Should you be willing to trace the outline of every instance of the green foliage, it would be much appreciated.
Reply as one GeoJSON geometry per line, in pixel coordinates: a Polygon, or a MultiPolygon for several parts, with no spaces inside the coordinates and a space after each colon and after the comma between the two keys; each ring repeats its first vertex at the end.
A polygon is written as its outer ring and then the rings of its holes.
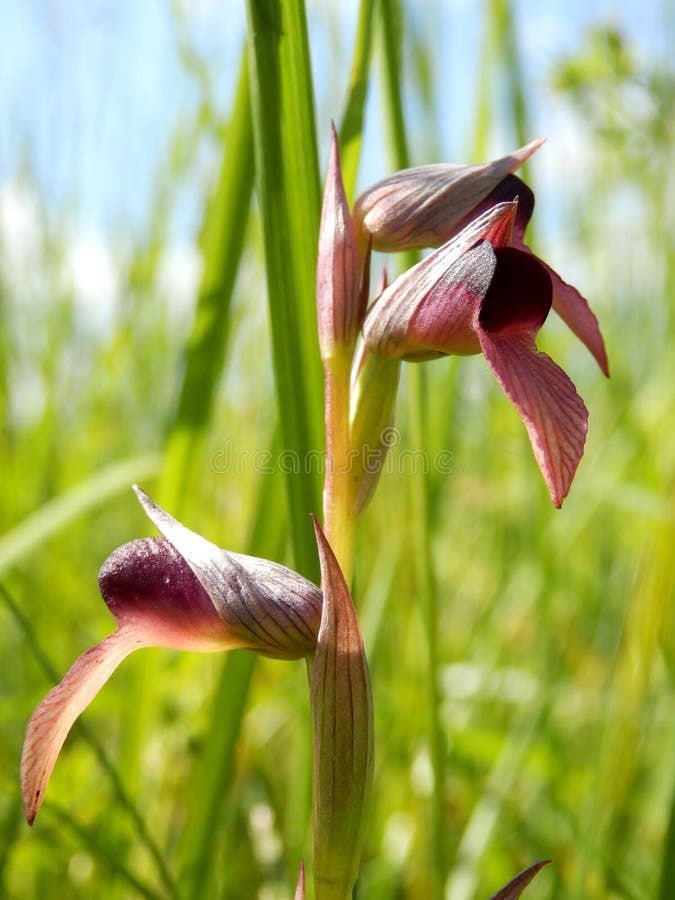
{"type": "MultiPolygon", "coordinates": [[[[25,185],[38,210],[33,255],[17,274],[0,246],[0,579],[3,727],[0,742],[0,896],[15,897],[292,897],[301,855],[311,862],[309,701],[303,666],[254,659],[239,651],[224,658],[146,650],[126,662],[66,743],[38,824],[30,831],[20,818],[17,766],[29,711],[77,655],[109,630],[112,622],[96,592],[96,571],[112,548],[148,531],[125,482],[159,477],[163,501],[172,496],[187,524],[223,546],[317,569],[309,511],[319,510],[319,472],[288,478],[277,463],[269,475],[250,464],[254,454],[321,448],[321,378],[314,338],[313,277],[319,209],[319,167],[303,3],[250,1],[251,111],[243,73],[226,128],[213,129],[212,89],[193,48],[183,47],[185,62],[199,71],[200,93],[158,169],[155,205],[142,246],[117,245],[118,291],[109,322],[92,328],[62,274],[69,211],[56,221],[27,174],[25,185]],[[155,276],[168,239],[167,212],[190,172],[195,148],[215,139],[220,169],[204,192],[203,277],[187,322],[171,313],[155,276]],[[253,145],[258,203],[251,205],[253,145]],[[241,467],[219,463],[228,447],[241,467]]],[[[641,62],[627,35],[604,28],[550,74],[556,96],[584,137],[584,167],[578,183],[564,174],[566,242],[546,231],[546,190],[538,192],[538,236],[561,274],[574,267],[608,338],[613,379],[602,380],[582,347],[551,319],[542,335],[542,347],[565,364],[592,412],[587,451],[570,496],[559,513],[551,508],[520,422],[476,358],[440,361],[405,379],[396,415],[400,434],[358,533],[355,593],[373,680],[376,756],[372,808],[357,896],[371,900],[431,897],[449,883],[453,900],[484,899],[536,858],[552,858],[525,897],[667,898],[673,880],[674,580],[672,561],[675,474],[673,396],[673,105],[675,78],[664,62],[641,62]]],[[[407,27],[413,4],[363,1],[355,57],[313,55],[314,72],[340,85],[341,107],[319,111],[321,123],[342,116],[350,184],[355,185],[365,125],[394,136],[399,164],[429,162],[407,157],[406,130],[417,102],[438,103],[444,86],[429,84],[429,60],[417,47],[419,24],[407,27]],[[364,100],[382,88],[387,100],[383,117],[364,100]]],[[[538,124],[526,98],[548,85],[524,85],[523,58],[509,3],[489,3],[501,53],[481,56],[474,80],[507,78],[508,118],[516,131],[538,124]]],[[[503,107],[486,88],[477,106],[473,148],[484,148],[503,107]]]]}

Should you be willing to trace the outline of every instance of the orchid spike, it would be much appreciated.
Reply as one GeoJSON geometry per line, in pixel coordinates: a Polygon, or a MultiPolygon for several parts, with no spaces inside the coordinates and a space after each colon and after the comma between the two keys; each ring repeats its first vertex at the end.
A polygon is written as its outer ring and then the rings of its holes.
{"type": "Polygon", "coordinates": [[[341,172],[337,134],[333,125],[331,146],[323,202],[319,239],[316,285],[319,340],[322,359],[330,359],[340,349],[353,347],[360,329],[367,299],[361,287],[361,265],[355,230],[346,197],[341,172]]]}
{"type": "Polygon", "coordinates": [[[148,515],[165,537],[135,540],[116,549],[108,558],[99,572],[99,587],[104,600],[117,622],[117,630],[81,655],[61,681],[35,709],[28,724],[22,753],[21,780],[26,818],[32,824],[40,808],[51,772],[71,726],[128,654],[143,647],[154,646],[207,652],[245,647],[271,657],[285,659],[300,658],[313,652],[320,623],[322,599],[318,588],[298,574],[270,561],[224,551],[178,523],[137,488],[137,493],[148,515]]]}
{"type": "Polygon", "coordinates": [[[490,900],[518,900],[521,896],[523,892],[542,868],[551,862],[551,860],[546,859],[536,862],[520,873],[499,891],[490,898],[490,900]]]}
{"type": "Polygon", "coordinates": [[[314,523],[321,568],[323,599],[322,615],[315,656],[311,666],[310,689],[313,724],[313,754],[314,880],[316,900],[349,900],[358,874],[366,813],[371,789],[373,766],[373,713],[369,673],[357,615],[347,585],[331,547],[315,519],[314,523]]]}
{"type": "Polygon", "coordinates": [[[527,429],[533,451],[555,506],[559,508],[568,492],[583,451],[587,429],[587,410],[569,378],[547,355],[538,351],[534,341],[551,308],[552,288],[549,272],[534,256],[509,246],[517,217],[517,201],[495,205],[473,221],[454,238],[394,281],[371,307],[364,323],[364,339],[372,351],[392,358],[420,361],[448,354],[470,355],[482,352],[504,392],[517,409],[527,429]]]}

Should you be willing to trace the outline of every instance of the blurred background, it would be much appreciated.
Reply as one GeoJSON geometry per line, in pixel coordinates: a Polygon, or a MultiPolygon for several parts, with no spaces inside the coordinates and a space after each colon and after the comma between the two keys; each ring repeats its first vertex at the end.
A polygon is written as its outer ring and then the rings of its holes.
{"type": "MultiPolygon", "coordinates": [[[[241,216],[242,255],[228,276],[216,277],[223,166],[246,31],[245,5],[234,0],[8,1],[0,9],[0,525],[0,896],[5,897],[290,897],[300,856],[308,857],[311,742],[305,668],[231,653],[223,658],[150,650],[129,659],[91,707],[65,747],[34,830],[23,822],[17,768],[26,720],[34,706],[81,652],[113,628],[96,586],[97,569],[115,546],[151,532],[128,486],[138,480],[185,523],[224,547],[293,563],[282,471],[261,472],[251,457],[278,446],[261,230],[255,198],[241,216]],[[225,295],[215,341],[200,352],[197,302],[211,291],[225,295]],[[185,377],[196,365],[207,388],[186,412],[185,377]]],[[[483,899],[538,857],[554,859],[527,894],[534,898],[662,898],[675,888],[675,745],[673,580],[675,456],[675,333],[671,311],[675,293],[675,70],[675,9],[669,2],[400,1],[375,10],[373,54],[358,189],[397,168],[384,122],[379,18],[394,15],[400,28],[403,96],[411,163],[486,161],[541,135],[548,139],[526,171],[538,198],[531,238],[539,253],[588,298],[607,340],[611,380],[559,320],[551,315],[538,342],[570,375],[591,412],[586,454],[562,511],[552,509],[521,424],[480,358],[442,360],[424,367],[424,449],[451,455],[427,473],[422,534],[440,619],[437,669],[447,780],[442,789],[448,900],[483,899]]],[[[405,372],[397,415],[400,439],[359,532],[356,592],[372,674],[376,722],[375,787],[358,897],[379,900],[430,897],[432,766],[423,697],[427,677],[414,530],[419,479],[400,458],[419,443],[420,428],[408,415],[409,373],[405,372]]],[[[307,4],[321,170],[325,169],[331,119],[339,120],[345,104],[359,4],[315,1],[307,4]]]]}

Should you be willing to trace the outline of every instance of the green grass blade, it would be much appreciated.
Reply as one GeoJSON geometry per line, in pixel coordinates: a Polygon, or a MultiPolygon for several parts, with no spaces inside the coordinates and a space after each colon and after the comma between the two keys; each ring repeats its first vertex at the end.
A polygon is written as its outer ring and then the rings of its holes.
{"type": "Polygon", "coordinates": [[[662,850],[662,865],[659,892],[658,890],[658,900],[668,900],[672,895],[672,890],[675,883],[675,782],[673,785],[668,826],[662,850]]]}
{"type": "Polygon", "coordinates": [[[116,462],[102,469],[63,494],[49,501],[0,538],[0,573],[4,572],[24,557],[33,554],[39,546],[77,520],[129,488],[136,481],[142,481],[155,475],[161,466],[159,456],[155,454],[147,454],[116,462]]]}
{"type": "Polygon", "coordinates": [[[202,238],[203,271],[193,326],[185,348],[185,369],[177,405],[169,431],[160,488],[158,495],[173,515],[180,515],[202,439],[210,418],[215,390],[225,363],[230,326],[230,305],[243,248],[254,182],[253,147],[247,58],[244,53],[218,184],[208,207],[202,238]]]}
{"type": "Polygon", "coordinates": [[[374,12],[376,7],[376,0],[361,0],[347,99],[339,128],[340,154],[343,180],[347,197],[351,199],[355,189],[361,150],[364,118],[370,73],[370,65],[372,54],[374,12]]]}
{"type": "Polygon", "coordinates": [[[314,119],[312,84],[304,7],[300,0],[247,0],[257,188],[263,227],[276,390],[284,451],[298,463],[298,472],[288,471],[287,486],[296,569],[318,580],[318,561],[308,514],[320,509],[320,480],[317,470],[305,471],[308,451],[321,451],[323,444],[322,376],[316,335],[315,272],[320,206],[320,185],[314,119]]]}
{"type": "Polygon", "coordinates": [[[143,882],[124,864],[115,848],[107,847],[100,837],[100,833],[81,825],[72,817],[68,811],[53,803],[47,801],[44,806],[44,812],[56,819],[60,828],[64,826],[73,833],[81,845],[87,847],[93,856],[112,873],[121,877],[137,894],[150,900],[160,900],[162,895],[143,882]]]}
{"type": "MultiPolygon", "coordinates": [[[[192,329],[184,350],[184,371],[177,406],[169,426],[160,483],[156,492],[162,503],[175,515],[180,517],[198,476],[199,451],[210,420],[216,387],[225,364],[230,326],[230,305],[243,248],[253,188],[252,133],[247,58],[243,52],[238,83],[226,137],[223,159],[215,192],[208,202],[201,243],[203,270],[192,329]]],[[[131,792],[140,789],[142,754],[154,721],[156,690],[151,658],[143,657],[133,663],[133,694],[136,699],[127,719],[120,751],[120,765],[131,792]]]]}
{"type": "MultiPolygon", "coordinates": [[[[443,728],[440,716],[440,699],[438,681],[438,613],[431,551],[431,511],[429,499],[429,481],[423,470],[410,473],[411,515],[409,527],[412,543],[411,551],[416,591],[423,620],[426,649],[426,695],[429,730],[429,748],[434,779],[430,815],[430,896],[436,900],[443,898],[447,866],[447,829],[445,819],[446,752],[443,728]]],[[[396,164],[399,169],[410,165],[401,83],[402,76],[403,12],[398,0],[382,0],[382,21],[385,87],[385,103],[396,164]]],[[[409,409],[410,438],[413,448],[428,447],[423,411],[426,407],[424,369],[413,365],[407,370],[409,409]]],[[[404,254],[405,266],[413,265],[416,260],[415,254],[404,254]]]]}
{"type": "MultiPolygon", "coordinates": [[[[213,695],[211,720],[214,724],[205,736],[203,749],[191,780],[181,856],[179,883],[195,898],[211,895],[213,867],[219,835],[218,826],[228,802],[227,791],[232,780],[235,747],[239,736],[250,685],[258,657],[254,653],[242,652],[227,654],[213,695]]],[[[277,560],[283,555],[286,536],[285,524],[277,511],[284,506],[283,482],[277,473],[263,477],[247,553],[277,560]]]]}

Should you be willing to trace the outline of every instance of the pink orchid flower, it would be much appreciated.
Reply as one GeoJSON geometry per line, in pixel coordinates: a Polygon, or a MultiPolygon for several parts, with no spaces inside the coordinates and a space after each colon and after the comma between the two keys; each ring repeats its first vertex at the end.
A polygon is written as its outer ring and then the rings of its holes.
{"type": "Polygon", "coordinates": [[[208,652],[236,648],[247,648],[277,659],[298,659],[313,653],[321,620],[322,596],[319,588],[295,572],[273,562],[222,550],[175,520],[136,487],[140,503],[163,537],[135,540],[113,551],[99,572],[99,590],[117,622],[117,630],[81,655],[59,684],[39,704],[28,723],[21,763],[21,780],[26,818],[31,825],[39,810],[55,761],[75,720],[97,694],[121,662],[134,650],[151,646],[208,652]]]}
{"type": "Polygon", "coordinates": [[[370,307],[362,330],[369,349],[389,358],[420,361],[448,354],[470,355],[482,352],[502,389],[518,411],[526,427],[535,456],[555,506],[559,508],[567,494],[582,455],[587,431],[587,409],[566,374],[545,354],[538,351],[534,341],[551,308],[553,289],[549,270],[530,253],[510,246],[517,215],[518,201],[497,204],[469,223],[460,233],[392,283],[370,307]]]}
{"type": "MultiPolygon", "coordinates": [[[[533,253],[525,244],[525,231],[534,207],[534,193],[513,173],[544,143],[541,138],[505,157],[483,165],[464,165],[444,164],[416,167],[396,172],[365,191],[358,199],[355,206],[355,219],[360,239],[364,245],[370,239],[375,250],[402,250],[438,247],[453,238],[474,219],[499,202],[519,200],[518,214],[509,238],[510,245],[526,253],[533,253]]],[[[583,296],[572,286],[566,283],[550,266],[543,262],[552,283],[552,307],[591,352],[605,375],[609,375],[607,355],[597,319],[583,296]]]]}

